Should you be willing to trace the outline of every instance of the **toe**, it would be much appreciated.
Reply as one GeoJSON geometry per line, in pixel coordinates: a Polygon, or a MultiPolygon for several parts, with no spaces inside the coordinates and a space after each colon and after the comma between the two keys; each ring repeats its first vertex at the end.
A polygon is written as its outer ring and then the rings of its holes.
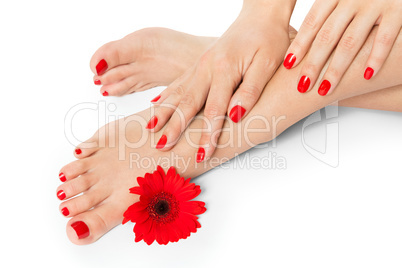
{"type": "Polygon", "coordinates": [[[63,182],[76,178],[76,177],[85,173],[89,170],[90,162],[87,157],[86,159],[82,159],[74,161],[68,164],[61,169],[59,175],[60,180],[63,182]]]}
{"type": "Polygon", "coordinates": [[[111,69],[103,75],[101,77],[97,76],[94,77],[94,80],[98,79],[100,80],[102,85],[114,84],[120,81],[137,73],[138,71],[135,67],[135,63],[131,63],[129,64],[121,65],[111,69]]]}
{"type": "Polygon", "coordinates": [[[129,43],[127,39],[124,38],[120,40],[113,41],[104,45],[97,50],[91,59],[90,63],[90,67],[94,74],[98,75],[102,75],[107,71],[117,66],[129,63],[134,61],[135,59],[134,47],[129,43]]]}
{"type": "Polygon", "coordinates": [[[89,211],[87,211],[76,216],[69,220],[66,229],[67,235],[71,242],[78,245],[83,245],[93,243],[110,230],[117,225],[121,223],[123,216],[124,210],[116,209],[116,206],[110,204],[103,204],[89,211]]]}
{"type": "Polygon", "coordinates": [[[93,137],[92,138],[84,142],[77,146],[74,150],[74,156],[79,159],[82,159],[87,157],[98,151],[99,147],[98,146],[97,138],[93,137]]]}
{"type": "Polygon", "coordinates": [[[139,81],[137,77],[135,76],[130,76],[116,83],[102,86],[101,90],[99,91],[104,92],[108,92],[108,95],[113,96],[122,96],[129,93],[132,93],[137,87],[141,87],[143,82],[139,81]],[[133,91],[129,90],[134,89],[133,91]]]}
{"type": "Polygon", "coordinates": [[[97,178],[91,173],[87,173],[83,175],[76,178],[77,179],[70,180],[64,183],[57,188],[56,192],[59,193],[63,193],[63,198],[59,198],[59,199],[64,200],[79,194],[87,190],[97,182],[97,178]]]}
{"type": "Polygon", "coordinates": [[[59,206],[60,211],[63,211],[63,208],[67,208],[69,212],[69,216],[74,216],[81,213],[89,210],[94,207],[98,205],[108,197],[110,194],[106,187],[101,189],[94,186],[87,191],[83,193],[83,194],[71,199],[64,202],[59,206]]]}

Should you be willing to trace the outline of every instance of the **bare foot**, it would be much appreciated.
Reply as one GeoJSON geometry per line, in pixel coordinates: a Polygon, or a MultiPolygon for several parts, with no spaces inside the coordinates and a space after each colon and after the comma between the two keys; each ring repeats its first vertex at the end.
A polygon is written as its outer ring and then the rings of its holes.
{"type": "Polygon", "coordinates": [[[90,62],[91,69],[94,73],[94,84],[102,85],[101,92],[103,95],[120,96],[148,89],[157,86],[167,85],[182,74],[188,67],[193,65],[196,60],[216,38],[210,37],[200,37],[187,34],[164,28],[146,28],[130,34],[122,39],[105,44],[95,52],[90,62]]]}
{"type": "MultiPolygon", "coordinates": [[[[147,28],[135,32],[119,40],[108,43],[104,45],[96,51],[91,60],[90,65],[91,69],[95,74],[94,78],[95,84],[102,84],[101,94],[113,96],[121,96],[132,93],[136,91],[141,91],[158,86],[167,86],[182,74],[195,63],[199,56],[218,38],[214,37],[209,37],[195,36],[165,28],[147,28]],[[97,75],[98,70],[103,74],[97,75]]],[[[297,32],[293,27],[289,27],[290,40],[293,40],[297,32]]]]}

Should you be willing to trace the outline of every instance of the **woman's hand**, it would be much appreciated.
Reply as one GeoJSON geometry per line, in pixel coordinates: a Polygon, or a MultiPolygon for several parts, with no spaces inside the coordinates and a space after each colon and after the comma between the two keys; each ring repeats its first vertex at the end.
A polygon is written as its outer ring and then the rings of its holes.
{"type": "Polygon", "coordinates": [[[301,71],[298,91],[303,93],[311,89],[318,79],[319,75],[331,53],[336,48],[334,56],[330,61],[328,69],[320,80],[319,94],[324,96],[334,90],[367,38],[374,25],[379,25],[379,30],[376,36],[373,48],[372,48],[364,70],[362,70],[362,75],[367,81],[378,73],[389,54],[402,25],[402,0],[316,0],[313,6],[304,21],[295,39],[289,48],[283,65],[289,69],[301,62],[309,50],[308,55],[301,71]]]}
{"type": "Polygon", "coordinates": [[[215,148],[227,112],[232,121],[236,123],[250,111],[257,101],[263,89],[281,63],[289,44],[288,23],[293,6],[286,12],[283,1],[276,10],[271,6],[265,7],[254,0],[251,5],[244,5],[243,9],[238,18],[231,26],[200,58],[193,68],[188,71],[169,86],[154,103],[156,104],[155,115],[151,120],[147,128],[157,132],[166,124],[161,140],[157,144],[156,148],[166,150],[173,147],[188,124],[205,104],[204,115],[204,126],[196,162],[200,162],[211,156],[215,148]]]}

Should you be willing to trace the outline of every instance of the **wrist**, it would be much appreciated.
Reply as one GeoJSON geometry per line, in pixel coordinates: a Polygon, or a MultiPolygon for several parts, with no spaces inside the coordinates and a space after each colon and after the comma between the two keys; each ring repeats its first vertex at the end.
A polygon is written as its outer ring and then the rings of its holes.
{"type": "Polygon", "coordinates": [[[243,5],[241,13],[252,13],[251,16],[261,16],[267,18],[272,19],[278,22],[281,22],[287,26],[288,26],[294,7],[296,3],[296,0],[243,0],[243,5]]]}

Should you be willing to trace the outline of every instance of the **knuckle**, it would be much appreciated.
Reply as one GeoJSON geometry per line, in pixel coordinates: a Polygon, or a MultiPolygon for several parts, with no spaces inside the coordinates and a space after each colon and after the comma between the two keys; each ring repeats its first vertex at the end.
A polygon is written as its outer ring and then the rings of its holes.
{"type": "Polygon", "coordinates": [[[253,84],[246,84],[241,87],[241,90],[239,90],[239,94],[241,94],[242,98],[247,100],[249,99],[253,100],[257,100],[259,98],[261,90],[257,85],[253,84]]]}
{"type": "Polygon", "coordinates": [[[211,119],[216,117],[220,115],[220,105],[216,103],[211,103],[207,105],[204,111],[204,116],[211,119]]]}
{"type": "Polygon", "coordinates": [[[341,41],[339,45],[341,48],[347,51],[352,51],[356,48],[357,44],[357,42],[356,38],[352,35],[349,35],[341,39],[341,41]]]}
{"type": "Polygon", "coordinates": [[[329,68],[327,71],[325,76],[329,77],[331,81],[336,81],[334,80],[338,81],[339,80],[341,76],[341,72],[337,69],[333,68],[329,68]]]}
{"type": "Polygon", "coordinates": [[[329,44],[331,41],[332,31],[332,27],[330,26],[324,27],[326,28],[321,29],[317,35],[316,39],[319,43],[324,44],[329,44]]]}
{"type": "Polygon", "coordinates": [[[318,73],[318,69],[316,65],[312,63],[309,63],[309,62],[304,65],[302,70],[302,74],[310,74],[310,75],[318,73]]]}
{"type": "Polygon", "coordinates": [[[385,46],[391,46],[393,44],[394,40],[391,34],[389,33],[384,33],[380,34],[380,35],[378,39],[378,43],[385,46]]]}
{"type": "Polygon", "coordinates": [[[185,90],[183,85],[179,84],[181,85],[179,85],[174,89],[174,93],[180,96],[183,96],[185,94],[185,90]]]}
{"type": "Polygon", "coordinates": [[[317,17],[315,13],[311,12],[309,12],[305,19],[303,23],[308,29],[315,30],[317,27],[317,17]]]}

